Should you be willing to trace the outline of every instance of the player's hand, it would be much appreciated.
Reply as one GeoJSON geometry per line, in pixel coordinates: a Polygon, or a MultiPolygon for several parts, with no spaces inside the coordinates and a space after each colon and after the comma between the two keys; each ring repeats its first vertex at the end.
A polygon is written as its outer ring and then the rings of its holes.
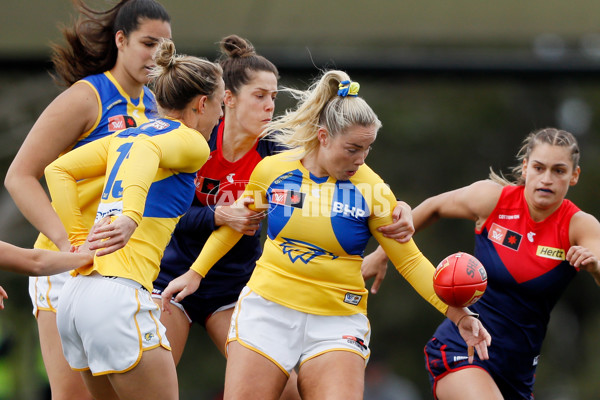
{"type": "Polygon", "coordinates": [[[170,314],[170,301],[180,302],[189,295],[195,292],[198,288],[203,277],[192,269],[182,275],[172,280],[161,294],[162,306],[162,310],[170,314]]]}
{"type": "Polygon", "coordinates": [[[250,209],[247,207],[255,201],[249,197],[244,197],[246,198],[239,199],[233,204],[229,206],[218,206],[215,210],[215,224],[218,226],[227,225],[233,229],[243,234],[252,236],[260,227],[260,222],[267,215],[263,212],[258,212],[250,209]]]}
{"type": "Polygon", "coordinates": [[[460,335],[464,340],[468,347],[468,360],[469,364],[472,364],[474,359],[474,354],[473,350],[474,348],[477,352],[479,359],[484,360],[489,359],[488,348],[491,344],[492,338],[479,319],[478,319],[473,316],[466,316],[458,321],[458,327],[460,335]]]}
{"type": "Polygon", "coordinates": [[[594,273],[598,271],[599,267],[599,262],[597,257],[588,249],[581,246],[571,246],[568,251],[566,256],[566,260],[575,268],[580,268],[589,272],[594,273]]]}
{"type": "Polygon", "coordinates": [[[394,209],[392,215],[393,223],[379,228],[378,229],[385,237],[394,239],[399,242],[402,243],[408,242],[412,237],[415,232],[411,211],[411,207],[406,203],[402,201],[398,201],[397,205],[394,209]]]}
{"type": "Polygon", "coordinates": [[[374,277],[375,278],[371,286],[370,292],[373,294],[377,293],[387,273],[388,261],[389,260],[382,247],[380,245],[374,252],[366,256],[363,261],[361,267],[361,272],[364,280],[366,281],[374,277]]]}
{"type": "Polygon", "coordinates": [[[4,309],[4,305],[3,300],[8,298],[7,292],[0,286],[0,309],[4,309]]]}
{"type": "Polygon", "coordinates": [[[111,222],[110,217],[105,217],[93,226],[87,240],[89,243],[89,250],[97,250],[96,255],[99,256],[109,254],[124,247],[134,232],[137,227],[137,223],[127,216],[121,215],[111,222]]]}
{"type": "Polygon", "coordinates": [[[110,224],[110,217],[106,216],[99,221],[93,225],[84,243],[79,246],[71,245],[69,252],[76,253],[87,253],[93,257],[95,253],[95,250],[91,250],[90,247],[91,243],[90,242],[90,238],[96,228],[109,224],[110,224]]]}

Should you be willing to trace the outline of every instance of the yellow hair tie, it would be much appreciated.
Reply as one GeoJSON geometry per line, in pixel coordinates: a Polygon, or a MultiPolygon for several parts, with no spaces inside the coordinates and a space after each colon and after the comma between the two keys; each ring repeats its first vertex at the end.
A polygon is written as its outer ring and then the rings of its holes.
{"type": "Polygon", "coordinates": [[[358,94],[360,87],[359,83],[357,82],[352,82],[348,80],[347,80],[340,82],[338,91],[337,95],[343,97],[349,96],[356,97],[358,94]]]}

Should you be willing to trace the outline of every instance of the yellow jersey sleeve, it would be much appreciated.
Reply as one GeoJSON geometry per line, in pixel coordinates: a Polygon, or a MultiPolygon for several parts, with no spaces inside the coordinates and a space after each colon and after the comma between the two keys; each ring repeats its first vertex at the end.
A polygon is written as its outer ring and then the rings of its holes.
{"type": "Polygon", "coordinates": [[[46,167],[45,172],[46,181],[53,201],[53,205],[68,233],[71,244],[80,245],[86,240],[88,229],[83,220],[77,190],[77,181],[83,179],[104,176],[106,169],[108,147],[110,143],[110,136],[97,140],[68,153],[62,156],[46,167]]]}
{"type": "MultiPolygon", "coordinates": [[[[190,268],[204,277],[216,262],[232,249],[243,235],[226,225],[220,227],[212,233],[195,262],[194,262],[190,268]]],[[[238,201],[247,197],[253,198],[254,202],[248,206],[250,209],[256,211],[263,211],[268,208],[265,186],[257,183],[267,179],[264,175],[266,171],[260,162],[253,171],[244,192],[238,199],[238,201]]]]}
{"type": "Polygon", "coordinates": [[[156,170],[163,169],[187,173],[197,172],[208,159],[208,154],[204,152],[199,153],[197,149],[206,147],[204,138],[196,132],[182,127],[177,135],[164,135],[152,136],[139,140],[134,141],[128,156],[127,173],[123,180],[123,214],[131,218],[139,225],[144,212],[148,191],[156,177],[156,170]]]}
{"type": "Polygon", "coordinates": [[[446,314],[448,306],[440,300],[433,289],[433,276],[436,269],[432,264],[422,253],[412,239],[406,243],[400,243],[393,239],[384,237],[382,233],[377,230],[377,228],[392,223],[392,218],[391,213],[396,204],[396,199],[391,190],[387,190],[383,186],[379,193],[374,196],[376,203],[373,207],[375,215],[369,220],[369,228],[373,236],[382,247],[398,271],[411,285],[421,296],[443,314],[446,314]]]}

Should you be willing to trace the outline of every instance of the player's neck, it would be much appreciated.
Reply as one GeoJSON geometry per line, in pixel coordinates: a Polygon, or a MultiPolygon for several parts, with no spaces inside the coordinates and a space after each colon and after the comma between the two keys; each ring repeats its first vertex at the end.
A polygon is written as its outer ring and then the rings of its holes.
{"type": "Polygon", "coordinates": [[[245,132],[240,129],[236,129],[235,124],[231,124],[228,126],[229,122],[226,118],[223,132],[222,145],[222,154],[225,159],[231,162],[235,162],[241,158],[251,150],[257,140],[256,136],[245,132]]]}
{"type": "Polygon", "coordinates": [[[139,98],[141,92],[144,85],[134,79],[126,72],[116,66],[110,71],[110,72],[114,78],[118,83],[122,89],[131,99],[135,99],[139,98]]]}

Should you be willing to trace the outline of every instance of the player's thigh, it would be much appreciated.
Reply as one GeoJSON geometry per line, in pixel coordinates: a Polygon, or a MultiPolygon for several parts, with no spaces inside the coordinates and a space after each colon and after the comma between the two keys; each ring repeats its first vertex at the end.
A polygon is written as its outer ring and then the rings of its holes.
{"type": "Polygon", "coordinates": [[[290,374],[289,378],[281,395],[279,400],[301,400],[301,397],[299,393],[297,378],[298,378],[296,371],[292,370],[290,374]]]}
{"type": "MultiPolygon", "coordinates": [[[[166,335],[171,347],[172,356],[176,366],[181,359],[189,335],[190,327],[190,322],[184,311],[175,306],[171,305],[170,309],[170,313],[162,311],[161,314],[160,321],[166,329],[166,335]]],[[[153,300],[158,306],[162,308],[162,301],[153,297],[153,300]]]]}
{"type": "Polygon", "coordinates": [[[234,308],[232,307],[221,311],[213,313],[208,319],[205,324],[207,333],[222,354],[225,355],[225,348],[229,329],[234,308]]]}
{"type": "Polygon", "coordinates": [[[93,395],[95,399],[102,400],[119,400],[119,398],[108,378],[107,375],[95,376],[88,370],[80,372],[81,376],[85,382],[90,391],[93,395]]]}
{"type": "Polygon", "coordinates": [[[133,369],[123,373],[114,373],[107,376],[120,399],[135,400],[178,400],[178,384],[175,366],[171,353],[162,347],[158,347],[151,350],[144,351],[140,361],[133,369]]]}
{"type": "Polygon", "coordinates": [[[363,398],[364,386],[365,360],[359,355],[353,352],[347,351],[330,351],[306,361],[300,368],[298,375],[298,384],[301,396],[305,400],[326,399],[330,400],[339,399],[350,400],[354,399],[359,400],[363,398]]]}
{"type": "Polygon", "coordinates": [[[63,353],[61,341],[56,322],[56,314],[51,311],[47,311],[39,310],[37,319],[39,334],[41,351],[48,378],[53,395],[53,399],[60,400],[76,399],[81,400],[91,400],[92,398],[85,385],[80,373],[71,369],[66,360],[63,353]]]}
{"type": "Polygon", "coordinates": [[[288,377],[279,366],[264,356],[255,351],[245,347],[238,342],[234,341],[229,343],[227,351],[228,354],[225,381],[224,400],[275,400],[279,398],[287,381],[288,377]]]}
{"type": "Polygon", "coordinates": [[[502,400],[503,397],[493,379],[485,370],[475,367],[465,368],[449,373],[437,381],[436,386],[436,395],[439,400],[502,400]]]}

